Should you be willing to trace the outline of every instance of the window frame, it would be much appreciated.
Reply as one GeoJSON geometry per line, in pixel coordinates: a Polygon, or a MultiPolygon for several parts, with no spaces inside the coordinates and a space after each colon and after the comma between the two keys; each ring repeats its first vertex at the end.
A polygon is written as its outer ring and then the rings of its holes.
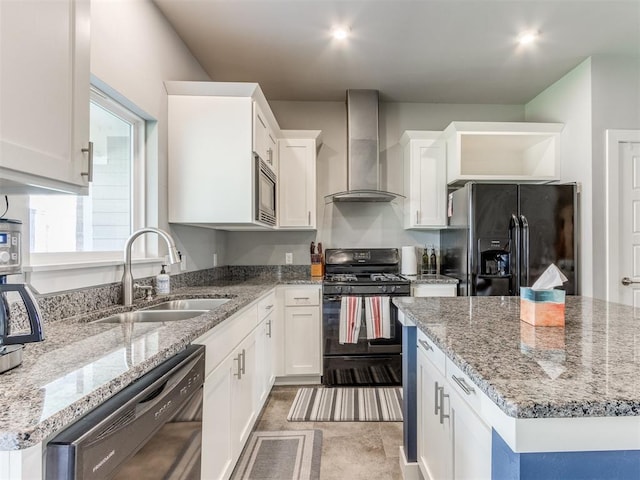
{"type": "MultiPolygon", "coordinates": [[[[131,153],[132,162],[131,201],[130,219],[132,232],[144,227],[147,214],[146,193],[146,176],[148,159],[146,145],[147,120],[123,104],[91,84],[90,93],[90,101],[131,125],[132,138],[131,153]]],[[[107,264],[123,261],[123,250],[110,250],[108,251],[41,252],[30,252],[27,270],[33,271],[57,265],[74,264],[107,264]]],[[[132,259],[151,259],[146,255],[154,249],[147,239],[135,241],[132,246],[132,259]]],[[[29,235],[31,235],[31,228],[29,228],[29,235]]]]}

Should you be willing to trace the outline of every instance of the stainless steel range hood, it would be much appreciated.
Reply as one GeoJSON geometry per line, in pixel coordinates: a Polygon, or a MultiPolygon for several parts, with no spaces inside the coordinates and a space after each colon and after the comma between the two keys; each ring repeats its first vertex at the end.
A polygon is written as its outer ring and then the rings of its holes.
{"type": "Polygon", "coordinates": [[[325,202],[389,202],[400,196],[380,189],[379,146],[378,108],[378,90],[347,90],[347,191],[332,194],[325,197],[325,202]]]}

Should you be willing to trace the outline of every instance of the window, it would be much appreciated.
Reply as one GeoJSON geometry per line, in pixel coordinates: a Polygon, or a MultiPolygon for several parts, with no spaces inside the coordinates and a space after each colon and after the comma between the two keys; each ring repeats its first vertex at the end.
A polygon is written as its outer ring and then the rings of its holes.
{"type": "MultiPolygon", "coordinates": [[[[133,231],[141,226],[144,215],[144,145],[145,121],[134,113],[101,92],[92,89],[90,107],[90,138],[94,146],[94,178],[89,188],[89,196],[55,195],[30,195],[29,200],[30,252],[37,262],[67,252],[82,252],[88,261],[99,252],[117,252],[117,258],[121,257],[126,240],[133,231]]],[[[144,243],[136,241],[137,253],[141,253],[144,243]]]]}

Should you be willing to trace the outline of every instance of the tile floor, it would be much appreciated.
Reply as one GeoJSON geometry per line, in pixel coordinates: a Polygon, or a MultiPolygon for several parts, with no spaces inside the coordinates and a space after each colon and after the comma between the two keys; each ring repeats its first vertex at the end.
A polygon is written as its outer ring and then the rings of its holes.
{"type": "Polygon", "coordinates": [[[402,424],[398,422],[288,422],[286,418],[299,387],[279,386],[273,388],[261,415],[255,426],[255,430],[275,430],[322,429],[323,436],[320,480],[402,480],[399,464],[399,448],[402,443],[402,424]]]}

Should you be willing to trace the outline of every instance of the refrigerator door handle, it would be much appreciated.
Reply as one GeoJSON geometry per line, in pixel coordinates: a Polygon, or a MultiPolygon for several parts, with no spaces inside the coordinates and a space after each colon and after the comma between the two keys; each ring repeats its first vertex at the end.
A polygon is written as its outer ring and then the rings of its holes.
{"type": "Polygon", "coordinates": [[[515,295],[519,295],[520,269],[520,239],[521,227],[519,219],[517,215],[511,214],[510,231],[511,244],[509,254],[509,260],[511,268],[512,269],[510,282],[514,282],[515,284],[509,286],[510,294],[515,295]],[[513,271],[515,265],[515,276],[513,271]]]}
{"type": "Polygon", "coordinates": [[[520,215],[521,226],[522,232],[522,249],[521,254],[523,258],[521,259],[522,267],[523,281],[525,286],[530,286],[530,257],[529,226],[527,218],[523,215],[520,215]]]}

